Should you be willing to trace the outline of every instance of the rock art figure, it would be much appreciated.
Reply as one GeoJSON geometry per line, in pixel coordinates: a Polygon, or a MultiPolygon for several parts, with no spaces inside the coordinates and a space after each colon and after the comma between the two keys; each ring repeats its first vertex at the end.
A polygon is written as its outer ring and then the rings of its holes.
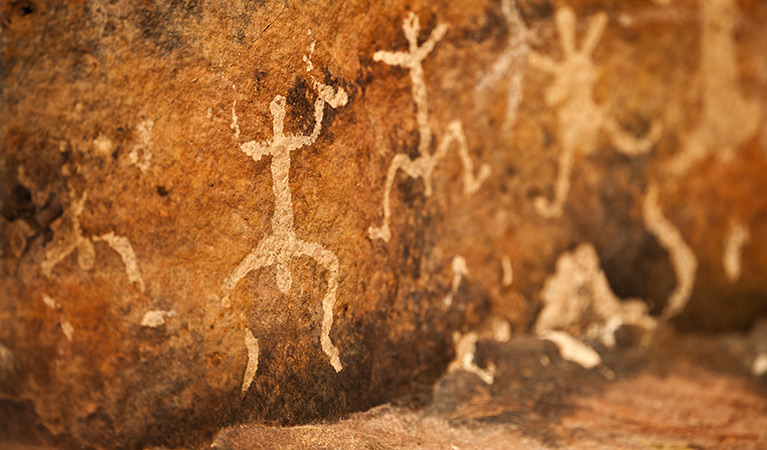
{"type": "Polygon", "coordinates": [[[634,156],[647,153],[659,139],[662,128],[660,122],[654,122],[646,136],[638,139],[623,130],[619,124],[610,117],[601,105],[596,104],[593,93],[598,74],[591,57],[603,33],[608,19],[606,13],[599,13],[591,21],[580,49],[576,49],[576,18],[572,9],[566,6],[558,9],[555,18],[563,54],[563,60],[557,63],[548,57],[535,52],[530,53],[529,62],[535,67],[552,75],[555,79],[546,93],[545,101],[548,106],[557,108],[561,149],[558,174],[555,186],[553,200],[538,196],[534,201],[534,207],[541,216],[549,218],[560,217],[570,188],[570,180],[575,157],[580,154],[588,155],[596,149],[600,131],[605,131],[618,151],[628,156],[634,156]]]}
{"type": "MultiPolygon", "coordinates": [[[[306,242],[295,235],[293,219],[292,199],[289,182],[289,175],[292,151],[314,144],[319,135],[324,114],[325,102],[334,108],[346,104],[348,97],[342,88],[335,90],[320,83],[315,83],[318,94],[314,107],[315,124],[313,132],[307,136],[284,134],[284,122],[286,114],[286,98],[278,94],[271,102],[270,109],[273,120],[273,139],[266,142],[250,141],[240,145],[240,149],[256,162],[265,156],[271,156],[272,185],[275,198],[275,208],[272,220],[272,234],[263,239],[258,246],[247,255],[224,282],[225,298],[241,279],[251,272],[269,266],[276,266],[276,285],[283,294],[289,293],[292,283],[292,277],[288,264],[291,259],[306,256],[314,260],[328,272],[328,281],[326,292],[322,302],[323,312],[321,335],[321,347],[330,359],[330,363],[337,372],[343,369],[339,356],[339,350],[331,341],[330,336],[333,320],[333,308],[336,300],[339,272],[339,264],[337,256],[331,251],[314,242],[306,242]]],[[[232,111],[233,117],[232,128],[235,132],[235,138],[239,136],[239,129],[233,103],[232,111]]]]}
{"type": "Polygon", "coordinates": [[[674,157],[669,164],[670,171],[677,175],[683,175],[696,163],[716,151],[720,161],[728,161],[734,157],[736,148],[755,134],[759,127],[760,105],[756,99],[750,99],[743,95],[738,86],[738,63],[736,50],[735,33],[737,14],[737,6],[733,0],[704,0],[700,2],[702,19],[701,58],[700,66],[702,97],[701,119],[696,128],[682,140],[683,150],[674,157]]]}
{"type": "Polygon", "coordinates": [[[42,272],[46,277],[50,277],[55,266],[77,250],[78,265],[84,270],[89,270],[93,267],[95,260],[94,242],[102,241],[108,245],[120,255],[130,282],[136,285],[141,292],[145,292],[145,284],[139,270],[135,254],[128,238],[116,235],[112,232],[89,238],[83,236],[80,221],[80,216],[84,209],[84,205],[87,198],[87,193],[83,193],[79,200],[75,200],[74,191],[70,190],[70,197],[72,202],[65,214],[64,220],[68,220],[68,231],[58,234],[46,252],[46,258],[41,265],[42,272]]]}
{"type": "Polygon", "coordinates": [[[507,93],[506,116],[504,126],[508,131],[515,123],[518,109],[522,98],[522,88],[524,71],[522,69],[527,61],[530,50],[527,40],[529,32],[512,0],[502,0],[501,5],[502,12],[509,27],[510,35],[506,49],[482,78],[475,88],[475,92],[479,95],[487,91],[490,86],[495,84],[506,77],[511,73],[507,93]]]}
{"type": "Polygon", "coordinates": [[[418,157],[413,159],[403,153],[395,155],[388,169],[385,186],[383,205],[384,218],[381,227],[370,226],[368,230],[370,239],[381,239],[388,243],[391,236],[389,225],[391,215],[390,196],[395,177],[400,169],[411,178],[423,178],[426,197],[431,196],[433,190],[432,181],[432,174],[437,165],[446,155],[452,144],[457,144],[463,170],[464,193],[468,195],[476,192],[490,173],[490,168],[487,164],[481,166],[476,177],[461,122],[452,121],[448,126],[447,134],[440,143],[435,152],[431,153],[433,137],[429,122],[428,102],[422,62],[446,32],[447,26],[443,24],[438,25],[423,44],[418,44],[420,25],[418,17],[412,11],[403,22],[403,31],[409,43],[409,50],[404,52],[376,51],[372,59],[394,66],[402,67],[409,70],[412,84],[412,96],[416,106],[416,116],[419,134],[418,157]]]}

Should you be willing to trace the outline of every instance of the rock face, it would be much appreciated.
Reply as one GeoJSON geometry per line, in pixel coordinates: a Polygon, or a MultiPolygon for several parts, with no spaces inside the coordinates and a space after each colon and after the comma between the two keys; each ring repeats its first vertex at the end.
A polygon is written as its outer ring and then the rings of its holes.
{"type": "Polygon", "coordinates": [[[613,303],[630,298],[649,305],[635,309],[687,329],[743,328],[767,308],[767,138],[765,123],[767,88],[767,4],[756,1],[571,1],[337,2],[302,4],[268,0],[257,2],[7,2],[2,4],[2,92],[0,130],[0,395],[7,410],[23,409],[62,444],[128,449],[152,445],[198,445],[221,427],[238,423],[297,424],[363,409],[426,387],[445,371],[455,352],[453,337],[501,320],[518,333],[532,330],[544,305],[543,288],[556,274],[559,258],[588,243],[598,258],[589,260],[613,303]]]}

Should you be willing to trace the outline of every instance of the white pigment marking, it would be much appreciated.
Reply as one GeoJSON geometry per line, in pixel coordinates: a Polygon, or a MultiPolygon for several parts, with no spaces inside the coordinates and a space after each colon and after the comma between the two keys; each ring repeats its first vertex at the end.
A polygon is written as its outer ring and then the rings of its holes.
{"type": "Polygon", "coordinates": [[[651,184],[648,188],[643,209],[643,217],[645,226],[656,238],[661,246],[669,252],[671,260],[677,279],[676,287],[669,297],[665,308],[661,318],[668,319],[677,315],[683,311],[693,290],[697,269],[697,260],[693,252],[684,240],[679,230],[664,216],[659,204],[659,193],[656,184],[651,184]]]}
{"type": "Polygon", "coordinates": [[[724,271],[728,281],[733,282],[737,281],[741,277],[742,269],[741,264],[743,247],[750,241],[750,233],[748,228],[741,220],[736,220],[731,223],[727,234],[724,240],[723,265],[724,271]]]}
{"type": "Polygon", "coordinates": [[[548,331],[538,335],[542,339],[547,340],[553,343],[557,346],[561,357],[565,360],[573,362],[587,369],[591,369],[601,364],[601,356],[592,348],[563,331],[548,331]]]}
{"type": "Polygon", "coordinates": [[[504,256],[502,259],[502,285],[506,287],[511,286],[513,282],[513,271],[510,258],[509,256],[504,256]]]}
{"type": "Polygon", "coordinates": [[[497,317],[493,317],[491,323],[491,329],[492,335],[494,340],[498,342],[508,342],[511,337],[511,327],[508,321],[497,317]]]}
{"type": "Polygon", "coordinates": [[[15,359],[13,352],[7,347],[0,343],[0,379],[7,374],[11,374],[15,369],[16,364],[15,359]]]}
{"type": "Polygon", "coordinates": [[[474,361],[478,336],[476,332],[470,332],[463,335],[456,331],[453,335],[453,339],[456,346],[455,350],[456,354],[455,359],[448,365],[448,373],[452,373],[460,370],[475,374],[486,384],[492,384],[494,380],[495,371],[493,366],[483,369],[476,365],[474,361]]]}
{"type": "Polygon", "coordinates": [[[303,56],[303,60],[306,64],[307,66],[306,71],[309,72],[313,69],[313,65],[311,59],[313,55],[315,48],[316,40],[315,40],[311,42],[309,49],[309,54],[303,56]]]}
{"type": "Polygon", "coordinates": [[[96,152],[99,156],[106,157],[111,155],[114,145],[110,139],[104,134],[100,134],[93,142],[93,147],[96,152]]]}
{"type": "Polygon", "coordinates": [[[469,271],[465,260],[462,256],[458,255],[453,258],[452,265],[453,277],[451,291],[444,299],[443,302],[446,306],[451,306],[454,296],[458,292],[462,278],[469,274],[469,271]]]}
{"type": "Polygon", "coordinates": [[[139,168],[142,173],[146,172],[150,165],[150,161],[152,156],[149,146],[152,130],[154,123],[151,119],[145,119],[136,126],[136,133],[138,138],[138,142],[134,146],[128,154],[129,162],[139,168]]]}
{"type": "Polygon", "coordinates": [[[739,14],[734,0],[702,0],[700,4],[702,20],[699,75],[702,83],[702,104],[701,119],[696,128],[682,139],[682,151],[669,162],[669,167],[672,173],[680,175],[687,173],[694,164],[715,152],[720,162],[726,162],[734,158],[737,147],[752,137],[759,129],[761,110],[759,100],[744,96],[738,87],[739,77],[735,27],[739,14]]]}
{"type": "Polygon", "coordinates": [[[166,318],[175,317],[176,313],[172,309],[171,311],[159,310],[150,310],[144,314],[140,325],[144,327],[155,328],[165,325],[166,321],[165,320],[166,318]]]}
{"type": "Polygon", "coordinates": [[[45,294],[42,294],[42,298],[47,307],[53,310],[57,311],[61,309],[61,304],[60,304],[51,297],[45,294]]]}
{"type": "Polygon", "coordinates": [[[761,376],[767,373],[767,353],[759,353],[754,360],[752,364],[752,371],[753,375],[757,376],[761,376]]]}
{"type": "MultiPolygon", "coordinates": [[[[307,136],[297,135],[287,135],[283,132],[286,113],[286,98],[281,95],[276,96],[270,104],[270,109],[273,120],[273,137],[271,141],[262,142],[250,141],[240,145],[240,150],[258,162],[263,156],[271,156],[272,187],[275,199],[275,205],[272,221],[272,234],[263,239],[256,248],[249,253],[223,283],[224,294],[222,304],[231,304],[228,295],[236,286],[240,280],[251,272],[267,266],[275,266],[277,288],[286,295],[292,286],[292,277],[288,264],[291,259],[303,256],[311,258],[328,272],[327,289],[322,302],[323,314],[320,340],[323,351],[329,356],[330,363],[338,373],[343,367],[340,360],[338,348],[332,343],[330,336],[333,320],[333,308],[335,304],[339,274],[339,264],[337,256],[317,243],[303,241],[295,235],[293,222],[292,197],[289,184],[289,176],[292,152],[306,146],[314,144],[320,133],[326,102],[333,108],[347,104],[348,97],[342,87],[337,90],[316,81],[312,84],[319,91],[314,107],[315,125],[311,134],[307,136]]],[[[231,128],[238,134],[237,117],[233,108],[231,128]]]]}
{"type": "MultiPolygon", "coordinates": [[[[234,138],[236,142],[239,138],[240,134],[240,129],[238,123],[238,118],[236,114],[236,98],[233,102],[231,110],[232,117],[232,121],[230,127],[234,132],[234,138]]],[[[232,84],[232,88],[236,91],[236,85],[232,84]]]]}
{"type": "Polygon", "coordinates": [[[131,283],[136,284],[141,292],[145,292],[145,284],[139,271],[135,254],[128,238],[121,236],[117,236],[112,231],[100,236],[94,237],[92,241],[102,241],[106,243],[119,254],[123,262],[128,278],[131,283]]]}
{"type": "Polygon", "coordinates": [[[246,327],[245,330],[245,335],[244,339],[248,354],[248,360],[243,379],[241,390],[244,394],[248,390],[253,380],[258,368],[259,347],[258,340],[255,338],[250,329],[246,327]]]}
{"type": "Polygon", "coordinates": [[[62,321],[60,324],[63,333],[68,341],[71,342],[73,337],[74,329],[72,325],[67,321],[62,321]]]}
{"type": "Polygon", "coordinates": [[[396,175],[400,169],[411,178],[423,178],[425,197],[430,197],[433,189],[432,182],[433,171],[441,160],[445,158],[452,144],[457,144],[459,157],[463,168],[463,176],[464,194],[469,195],[475,193],[490,173],[490,168],[486,163],[481,166],[477,175],[474,175],[473,163],[469,154],[465,135],[460,121],[453,121],[448,125],[447,134],[437,148],[435,153],[431,153],[433,136],[429,123],[428,101],[422,62],[433,49],[435,45],[445,34],[447,26],[440,23],[422,45],[417,44],[420,31],[419,18],[411,11],[403,22],[403,30],[409,45],[408,52],[376,51],[372,59],[386,64],[405,68],[409,70],[411,80],[413,101],[416,105],[416,119],[419,135],[418,156],[415,160],[404,154],[395,154],[388,169],[384,188],[383,211],[383,224],[378,227],[370,226],[368,232],[370,239],[381,239],[388,243],[391,236],[389,225],[391,214],[390,195],[396,175]]]}
{"type": "Polygon", "coordinates": [[[560,217],[570,189],[571,177],[575,156],[591,154],[596,148],[600,131],[605,131],[618,151],[628,156],[635,156],[649,152],[661,136],[662,125],[655,120],[646,135],[639,139],[629,134],[620,127],[594,99],[594,87],[599,77],[591,56],[601,38],[608,21],[608,16],[603,12],[594,16],[588,28],[580,49],[576,49],[576,15],[570,7],[558,7],[555,18],[564,60],[558,62],[536,52],[530,52],[529,57],[530,64],[553,76],[554,80],[546,93],[545,101],[548,106],[558,108],[558,121],[561,150],[558,163],[558,171],[553,201],[541,196],[534,199],[534,207],[541,216],[549,218],[560,217]]]}

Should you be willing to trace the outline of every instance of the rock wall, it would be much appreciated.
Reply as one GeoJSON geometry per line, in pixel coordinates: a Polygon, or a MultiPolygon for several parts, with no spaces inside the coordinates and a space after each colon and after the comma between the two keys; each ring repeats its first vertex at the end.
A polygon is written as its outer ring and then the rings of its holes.
{"type": "Polygon", "coordinates": [[[614,306],[599,321],[612,327],[670,320],[683,329],[744,328],[767,309],[767,138],[765,123],[767,88],[767,3],[746,0],[584,1],[510,0],[430,2],[115,2],[4,2],[0,16],[2,31],[0,150],[0,393],[6,409],[25,408],[60,442],[115,448],[137,448],[152,444],[197,445],[222,426],[243,422],[294,424],[334,417],[415,392],[443,373],[456,352],[454,337],[500,323],[515,332],[540,331],[539,313],[553,304],[545,292],[593,289],[614,306]],[[633,323],[617,304],[630,297],[640,320],[633,323]],[[575,258],[574,249],[595,257],[575,258]]]}

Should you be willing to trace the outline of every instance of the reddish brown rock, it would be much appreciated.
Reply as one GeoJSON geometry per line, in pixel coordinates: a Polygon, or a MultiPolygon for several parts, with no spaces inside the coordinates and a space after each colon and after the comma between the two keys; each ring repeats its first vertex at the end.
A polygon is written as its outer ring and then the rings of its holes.
{"type": "Polygon", "coordinates": [[[202,444],[220,427],[237,423],[294,424],[336,417],[426,388],[445,371],[455,352],[453,339],[500,320],[509,323],[514,334],[532,330],[543,305],[542,292],[563,254],[590,243],[614,295],[646,301],[653,316],[690,329],[743,328],[767,308],[767,203],[767,136],[764,132],[767,6],[755,1],[486,1],[443,4],[354,2],[311,5],[268,1],[247,3],[109,2],[50,4],[32,1],[2,3],[0,159],[0,396],[32,415],[43,430],[62,441],[112,449],[202,444]]]}

